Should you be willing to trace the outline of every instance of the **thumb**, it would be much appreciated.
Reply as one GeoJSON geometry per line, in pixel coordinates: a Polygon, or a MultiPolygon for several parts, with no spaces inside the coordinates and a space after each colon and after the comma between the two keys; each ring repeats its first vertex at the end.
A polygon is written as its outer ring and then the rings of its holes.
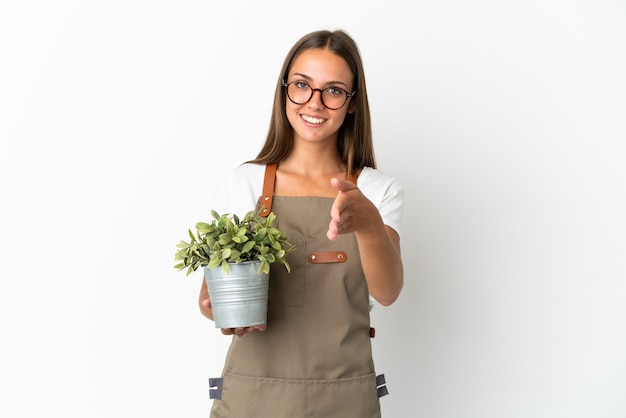
{"type": "Polygon", "coordinates": [[[335,187],[338,192],[343,192],[355,189],[358,187],[353,183],[349,181],[336,178],[332,178],[330,181],[332,186],[335,187]]]}

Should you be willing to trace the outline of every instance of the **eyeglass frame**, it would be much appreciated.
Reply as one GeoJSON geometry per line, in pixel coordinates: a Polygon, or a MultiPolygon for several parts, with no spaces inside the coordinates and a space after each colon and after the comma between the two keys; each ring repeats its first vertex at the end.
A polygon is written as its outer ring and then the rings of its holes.
{"type": "Polygon", "coordinates": [[[320,100],[324,107],[330,110],[339,110],[345,106],[349,98],[353,97],[357,92],[357,90],[355,90],[351,93],[342,88],[338,87],[328,87],[324,89],[314,88],[310,86],[307,82],[299,80],[290,82],[288,83],[283,80],[282,85],[285,89],[285,93],[288,99],[293,103],[297,105],[303,105],[309,102],[312,98],[315,92],[318,91],[320,92],[320,100]],[[305,101],[301,103],[298,103],[292,99],[289,95],[288,90],[288,86],[295,83],[302,83],[308,86],[311,91],[310,97],[305,101]],[[336,108],[332,108],[327,106],[324,102],[323,97],[323,92],[329,89],[337,89],[343,91],[346,95],[344,103],[340,106],[336,108]]]}

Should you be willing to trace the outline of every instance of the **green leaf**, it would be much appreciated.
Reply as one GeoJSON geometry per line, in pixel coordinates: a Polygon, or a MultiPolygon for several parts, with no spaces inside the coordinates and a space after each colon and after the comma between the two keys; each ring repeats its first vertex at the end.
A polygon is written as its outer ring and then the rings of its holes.
{"type": "Polygon", "coordinates": [[[258,242],[262,242],[266,239],[267,235],[267,230],[266,228],[262,228],[258,230],[254,238],[255,241],[258,242]]]}
{"type": "Polygon", "coordinates": [[[221,264],[222,270],[227,274],[231,273],[230,272],[230,264],[225,260],[223,260],[221,264]]]}
{"type": "Polygon", "coordinates": [[[268,262],[264,260],[263,260],[260,265],[258,272],[258,274],[268,274],[270,269],[270,266],[268,262]]]}
{"type": "Polygon", "coordinates": [[[255,241],[249,241],[244,244],[244,245],[241,252],[243,253],[247,253],[254,248],[255,244],[255,241]]]}
{"type": "Polygon", "coordinates": [[[219,235],[219,242],[221,245],[225,245],[231,242],[232,242],[231,234],[227,232],[226,232],[219,235]]]}
{"type": "Polygon", "coordinates": [[[231,263],[240,261],[241,254],[242,253],[236,250],[232,250],[228,258],[228,262],[231,263]]]}
{"type": "Polygon", "coordinates": [[[197,222],[195,226],[197,230],[210,230],[210,226],[208,223],[202,222],[197,222]]]}
{"type": "Polygon", "coordinates": [[[242,222],[249,222],[257,216],[255,215],[257,215],[255,210],[251,210],[246,213],[244,217],[244,221],[242,222]]]}
{"type": "Polygon", "coordinates": [[[215,268],[219,266],[220,266],[222,260],[221,259],[221,258],[216,257],[212,257],[206,267],[210,269],[211,268],[215,268]]]}

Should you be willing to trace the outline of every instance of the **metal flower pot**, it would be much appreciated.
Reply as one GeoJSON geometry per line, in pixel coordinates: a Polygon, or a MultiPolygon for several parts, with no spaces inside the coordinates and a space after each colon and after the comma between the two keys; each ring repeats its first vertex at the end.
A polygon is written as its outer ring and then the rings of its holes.
{"type": "Polygon", "coordinates": [[[269,283],[269,274],[257,274],[261,262],[255,261],[249,261],[240,263],[231,263],[229,274],[224,273],[220,266],[212,269],[204,268],[205,278],[208,288],[216,328],[232,328],[253,326],[265,324],[267,319],[267,306],[269,283]]]}

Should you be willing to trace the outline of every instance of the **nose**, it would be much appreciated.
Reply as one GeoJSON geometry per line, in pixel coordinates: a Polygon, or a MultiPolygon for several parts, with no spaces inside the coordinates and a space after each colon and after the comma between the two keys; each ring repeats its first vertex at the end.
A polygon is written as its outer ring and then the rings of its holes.
{"type": "Polygon", "coordinates": [[[325,106],[323,102],[322,94],[322,90],[320,89],[312,89],[312,94],[310,99],[309,100],[308,104],[309,106],[313,105],[316,108],[324,108],[325,106]],[[320,93],[317,96],[316,93],[320,93]]]}

